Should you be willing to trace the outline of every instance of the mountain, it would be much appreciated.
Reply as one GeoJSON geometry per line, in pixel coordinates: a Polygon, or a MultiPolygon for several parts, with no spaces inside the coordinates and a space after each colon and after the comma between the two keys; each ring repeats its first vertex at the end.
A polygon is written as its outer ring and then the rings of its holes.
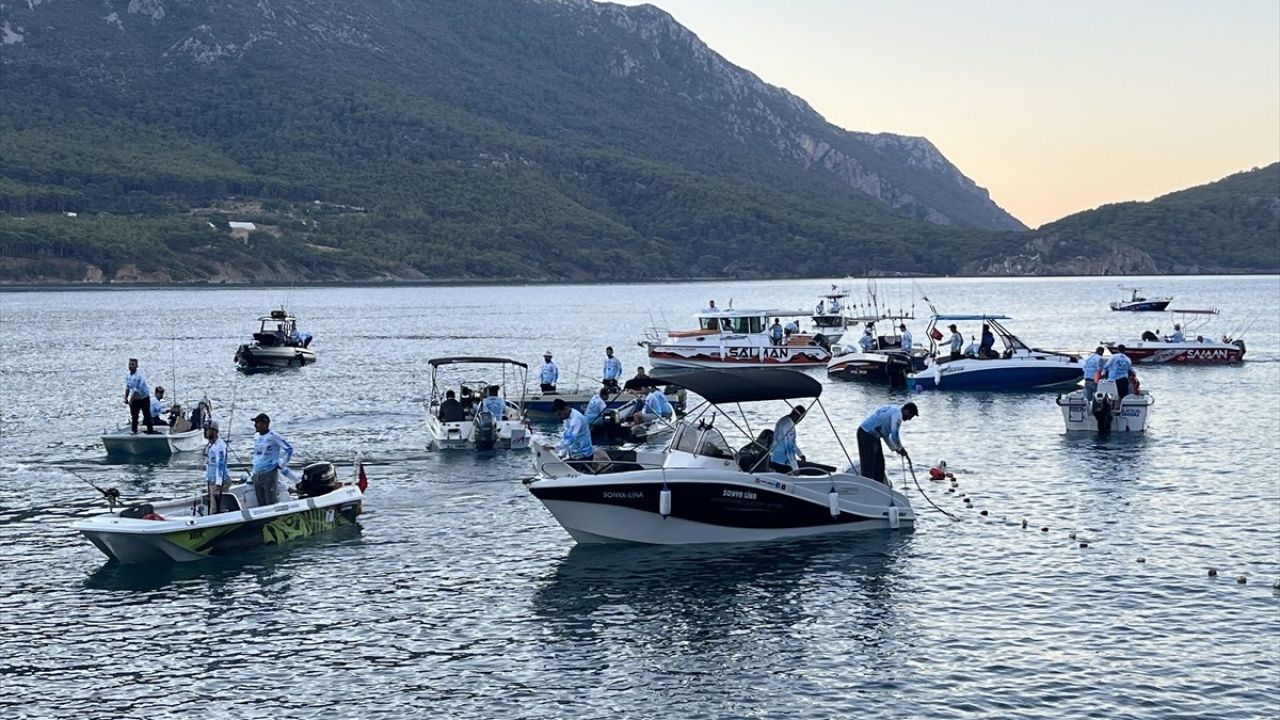
{"type": "Polygon", "coordinates": [[[1021,243],[1021,226],[924,138],[850,132],[828,123],[803,100],[730,63],[659,9],[572,0],[96,0],[28,0],[0,4],[0,266],[0,280],[198,280],[418,278],[603,278],[822,275],[883,271],[951,272],[974,257],[992,257],[1021,243]],[[231,222],[253,222],[253,230],[232,232],[231,222]]]}
{"type": "Polygon", "coordinates": [[[1251,271],[1280,272],[1280,162],[1233,175],[1219,181],[1162,196],[1151,201],[1111,204],[1065,217],[1024,236],[1021,247],[966,264],[962,271],[968,274],[1026,275],[1093,275],[1104,274],[1213,273],[1251,271]]]}

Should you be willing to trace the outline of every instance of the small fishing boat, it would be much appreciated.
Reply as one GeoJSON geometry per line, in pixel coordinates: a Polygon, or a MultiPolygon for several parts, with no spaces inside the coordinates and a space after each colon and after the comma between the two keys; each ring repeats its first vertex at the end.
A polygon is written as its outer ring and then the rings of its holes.
{"type": "Polygon", "coordinates": [[[259,327],[253,336],[252,342],[240,345],[235,354],[234,360],[239,370],[248,373],[284,368],[296,368],[315,363],[318,355],[310,346],[313,337],[309,334],[297,331],[297,319],[282,308],[258,319],[259,327]]]}
{"type": "Polygon", "coordinates": [[[648,375],[629,379],[624,386],[626,402],[617,407],[607,407],[597,423],[590,425],[592,443],[599,446],[633,444],[641,445],[654,443],[671,434],[674,428],[671,422],[659,417],[645,421],[639,414],[643,411],[647,397],[647,393],[656,387],[662,387],[677,417],[684,415],[685,389],[668,385],[648,375]],[[677,395],[682,403],[678,406],[670,399],[677,395]]]}
{"type": "Polygon", "coordinates": [[[916,518],[908,498],[886,484],[835,467],[806,462],[799,470],[784,474],[772,470],[768,460],[773,431],[767,429],[754,437],[744,415],[740,424],[724,409],[741,403],[809,399],[816,405],[823,386],[816,379],[792,369],[699,369],[660,376],[663,381],[683,387],[707,400],[700,412],[677,423],[673,439],[663,451],[597,449],[593,460],[567,462],[557,457],[549,445],[532,445],[536,477],[526,481],[528,488],[577,542],[669,544],[720,543],[775,540],[824,534],[911,528],[916,518]],[[721,417],[746,443],[738,447],[732,446],[715,423],[721,417]]]}
{"type": "Polygon", "coordinates": [[[833,347],[833,356],[827,366],[827,375],[834,378],[869,381],[899,387],[905,385],[907,374],[925,369],[929,354],[923,347],[917,346],[909,352],[902,350],[902,336],[896,331],[900,324],[912,316],[892,315],[868,319],[864,321],[865,332],[869,331],[872,338],[871,350],[862,350],[861,341],[833,347]],[[890,320],[892,329],[886,334],[877,334],[875,325],[882,320],[890,320]]]}
{"type": "Polygon", "coordinates": [[[492,357],[460,356],[429,359],[431,390],[427,419],[428,447],[432,450],[488,450],[528,447],[530,429],[523,410],[524,388],[527,382],[527,364],[511,359],[492,357]],[[468,366],[463,376],[447,388],[440,386],[439,369],[456,366],[468,366]],[[504,409],[501,418],[483,408],[482,401],[492,390],[496,389],[504,409]],[[515,401],[507,397],[506,388],[516,383],[521,392],[520,401],[515,401]],[[492,377],[494,367],[499,369],[501,379],[492,377]],[[488,368],[484,377],[476,377],[482,373],[477,368],[488,368]],[[448,393],[454,393],[457,397],[449,398],[448,393]]]}
{"type": "Polygon", "coordinates": [[[846,311],[849,306],[848,300],[850,292],[847,288],[841,289],[832,284],[830,292],[821,295],[819,302],[811,316],[811,321],[821,332],[837,341],[839,335],[843,333],[845,328],[853,324],[846,311]]]}
{"type": "Polygon", "coordinates": [[[1110,352],[1115,353],[1122,344],[1125,348],[1125,354],[1136,364],[1212,365],[1224,365],[1242,362],[1246,351],[1244,340],[1229,333],[1216,340],[1203,334],[1203,329],[1211,317],[1218,314],[1217,309],[1181,309],[1173,311],[1183,318],[1175,334],[1162,336],[1150,331],[1143,333],[1141,339],[1120,341],[1103,341],[1103,345],[1110,352]]]}
{"type": "Polygon", "coordinates": [[[211,403],[207,397],[199,402],[189,418],[185,416],[181,404],[174,404],[169,411],[169,424],[155,424],[151,433],[146,432],[139,422],[139,431],[135,433],[128,424],[102,434],[101,439],[108,456],[115,458],[163,458],[178,453],[198,451],[204,447],[203,427],[213,418],[211,403]]]}
{"type": "MultiPolygon", "coordinates": [[[[526,392],[524,402],[524,415],[533,423],[558,423],[559,419],[555,416],[553,408],[555,399],[562,400],[572,408],[583,412],[591,398],[599,392],[578,389],[562,392],[544,392],[531,388],[526,392]]],[[[606,409],[619,410],[633,401],[633,396],[620,390],[610,394],[606,399],[606,409]]],[[[687,394],[680,388],[668,388],[667,398],[677,413],[683,413],[687,394]]]]}
{"type": "Polygon", "coordinates": [[[1056,401],[1062,412],[1067,432],[1091,432],[1100,434],[1117,433],[1144,432],[1149,412],[1155,401],[1150,392],[1131,392],[1123,398],[1119,398],[1115,382],[1108,380],[1099,381],[1094,397],[1085,397],[1085,390],[1081,389],[1058,397],[1056,401]]]}
{"type": "Polygon", "coordinates": [[[1070,354],[1041,350],[1028,346],[1001,323],[1011,318],[1004,315],[940,315],[934,310],[926,335],[930,340],[930,361],[924,369],[907,375],[907,386],[914,389],[1009,391],[1032,391],[1070,388],[1079,384],[1084,377],[1079,357],[1070,354]],[[965,356],[954,360],[937,352],[936,339],[943,335],[935,326],[942,322],[978,322],[988,325],[1003,347],[1001,352],[992,347],[987,357],[965,356]]]}
{"type": "Polygon", "coordinates": [[[649,330],[640,346],[647,348],[651,365],[656,368],[737,367],[791,367],[824,366],[830,358],[830,341],[823,334],[793,333],[785,335],[777,344],[770,333],[770,320],[809,315],[800,311],[748,309],[744,310],[727,309],[703,312],[696,315],[699,325],[696,330],[676,331],[649,330]]]}
{"type": "Polygon", "coordinates": [[[334,466],[326,462],[306,466],[295,498],[287,492],[280,495],[282,501],[268,507],[256,507],[252,488],[243,484],[232,485],[222,497],[236,509],[209,514],[206,496],[202,494],[155,503],[137,504],[75,522],[71,525],[112,560],[124,564],[163,562],[187,562],[228,555],[264,545],[276,545],[354,524],[362,509],[363,492],[367,484],[361,467],[357,465],[358,482],[346,485],[337,481],[334,466]]]}
{"type": "Polygon", "coordinates": [[[1114,301],[1109,304],[1112,311],[1148,312],[1164,311],[1172,301],[1173,297],[1151,298],[1146,298],[1138,295],[1140,288],[1123,287],[1119,288],[1130,292],[1131,296],[1129,300],[1114,301]]]}

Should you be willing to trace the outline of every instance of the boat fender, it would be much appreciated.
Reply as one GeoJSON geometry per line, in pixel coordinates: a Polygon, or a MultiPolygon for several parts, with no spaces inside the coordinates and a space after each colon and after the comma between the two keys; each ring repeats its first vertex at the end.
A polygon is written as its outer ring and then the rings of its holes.
{"type": "Polygon", "coordinates": [[[833,487],[828,496],[829,510],[832,517],[836,518],[840,516],[839,494],[833,487]]]}
{"type": "Polygon", "coordinates": [[[898,529],[900,526],[900,517],[899,508],[895,506],[891,506],[888,510],[888,521],[890,529],[898,529]]]}
{"type": "Polygon", "coordinates": [[[664,518],[671,516],[672,499],[670,490],[665,484],[659,494],[659,514],[664,518]]]}
{"type": "Polygon", "coordinates": [[[942,468],[935,466],[936,467],[931,467],[929,471],[930,479],[936,481],[941,481],[945,480],[946,474],[942,468]]]}

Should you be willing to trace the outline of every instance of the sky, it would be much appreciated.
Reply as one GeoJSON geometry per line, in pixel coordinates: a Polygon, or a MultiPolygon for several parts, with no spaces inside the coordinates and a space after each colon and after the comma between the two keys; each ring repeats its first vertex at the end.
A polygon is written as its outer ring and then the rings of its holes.
{"type": "Polygon", "coordinates": [[[1032,228],[1106,203],[1149,199],[1280,160],[1280,0],[790,0],[658,0],[654,1],[730,61],[805,99],[832,124],[851,130],[924,136],[1008,211],[1032,228]]]}

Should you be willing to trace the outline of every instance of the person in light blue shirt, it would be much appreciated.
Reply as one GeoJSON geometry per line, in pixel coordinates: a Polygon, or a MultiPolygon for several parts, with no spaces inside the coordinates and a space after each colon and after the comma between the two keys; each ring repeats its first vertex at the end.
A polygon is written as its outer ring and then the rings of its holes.
{"type": "Polygon", "coordinates": [[[872,327],[868,326],[861,337],[858,342],[860,348],[864,353],[873,351],[875,344],[875,340],[872,327]]]}
{"type": "Polygon", "coordinates": [[[603,414],[607,407],[606,397],[609,393],[608,388],[602,388],[597,394],[592,397],[588,403],[584,417],[589,426],[593,426],[601,424],[603,420],[603,414]]]}
{"type": "Polygon", "coordinates": [[[603,385],[608,388],[615,391],[618,389],[619,383],[623,370],[620,360],[614,356],[614,351],[612,347],[605,347],[606,357],[602,369],[602,375],[603,385]]]}
{"type": "Polygon", "coordinates": [[[800,330],[798,321],[792,318],[784,327],[784,334],[787,336],[798,334],[800,330]]]}
{"type": "Polygon", "coordinates": [[[1122,399],[1129,394],[1129,375],[1132,364],[1131,360],[1125,353],[1126,347],[1122,343],[1116,347],[1105,366],[1108,380],[1115,381],[1118,399],[1122,399]]]}
{"type": "Polygon", "coordinates": [[[218,513],[234,509],[226,506],[230,504],[223,500],[223,493],[230,484],[231,480],[227,466],[227,450],[225,441],[219,437],[219,427],[217,421],[209,421],[204,430],[204,436],[209,442],[205,451],[205,478],[208,485],[209,513],[218,513]]]}
{"type": "Polygon", "coordinates": [[[769,335],[772,345],[781,345],[784,337],[784,331],[779,318],[775,318],[772,324],[769,328],[769,335]]]}
{"type": "Polygon", "coordinates": [[[646,422],[652,421],[659,418],[670,419],[674,416],[674,411],[663,390],[655,386],[646,397],[643,410],[640,414],[641,419],[646,422]]]}
{"type": "Polygon", "coordinates": [[[556,399],[552,405],[556,416],[563,421],[563,431],[561,440],[555,447],[558,454],[572,466],[578,469],[585,469],[584,463],[592,459],[594,452],[589,427],[583,414],[570,406],[561,399],[556,399]]]}
{"type": "Polygon", "coordinates": [[[789,414],[779,419],[775,426],[770,453],[770,467],[775,472],[787,474],[800,468],[800,464],[804,459],[803,454],[798,447],[796,435],[796,425],[806,414],[805,408],[800,405],[796,405],[789,414]]]}
{"type": "Polygon", "coordinates": [[[1103,356],[1104,348],[1098,345],[1093,354],[1087,357],[1083,364],[1084,398],[1091,403],[1097,391],[1097,380],[1105,364],[1103,356]]]}
{"type": "Polygon", "coordinates": [[[1174,329],[1174,333],[1166,339],[1167,342],[1176,343],[1180,343],[1185,342],[1185,335],[1180,326],[1180,324],[1175,324],[1174,329]]]}
{"type": "Polygon", "coordinates": [[[164,417],[167,411],[163,403],[164,396],[166,392],[164,386],[157,386],[154,391],[154,394],[150,401],[150,406],[149,410],[154,424],[165,425],[168,424],[164,417]]]}
{"type": "Polygon", "coordinates": [[[950,324],[948,329],[952,332],[949,339],[950,357],[951,360],[960,360],[963,356],[964,337],[959,332],[956,324],[950,324]]]}
{"type": "Polygon", "coordinates": [[[261,413],[253,419],[256,434],[254,440],[251,473],[251,478],[258,507],[273,505],[278,501],[277,484],[279,471],[287,466],[295,450],[282,435],[270,429],[270,418],[266,413],[261,413]]]}
{"type": "Polygon", "coordinates": [[[879,407],[860,424],[857,434],[860,468],[860,474],[865,477],[887,483],[883,450],[881,444],[882,439],[892,450],[905,457],[906,451],[900,440],[900,427],[902,423],[918,416],[917,406],[911,401],[900,406],[889,404],[879,407]]]}
{"type": "Polygon", "coordinates": [[[505,401],[499,395],[499,386],[493,385],[488,388],[488,394],[481,403],[481,409],[490,413],[495,423],[500,422],[503,418],[506,408],[505,401]]]}
{"type": "Polygon", "coordinates": [[[130,358],[128,362],[128,373],[126,377],[126,389],[124,399],[125,404],[129,406],[131,419],[131,432],[136,434],[138,430],[138,415],[142,414],[147,434],[154,432],[154,423],[150,410],[150,398],[151,392],[144,373],[139,369],[137,358],[130,358]]]}
{"type": "Polygon", "coordinates": [[[540,371],[540,377],[541,391],[545,393],[555,393],[559,375],[558,368],[552,359],[552,353],[548,350],[544,355],[544,364],[540,371]]]}
{"type": "Polygon", "coordinates": [[[907,353],[911,352],[913,345],[913,338],[911,333],[907,328],[904,322],[898,327],[901,332],[901,349],[907,353]]]}

